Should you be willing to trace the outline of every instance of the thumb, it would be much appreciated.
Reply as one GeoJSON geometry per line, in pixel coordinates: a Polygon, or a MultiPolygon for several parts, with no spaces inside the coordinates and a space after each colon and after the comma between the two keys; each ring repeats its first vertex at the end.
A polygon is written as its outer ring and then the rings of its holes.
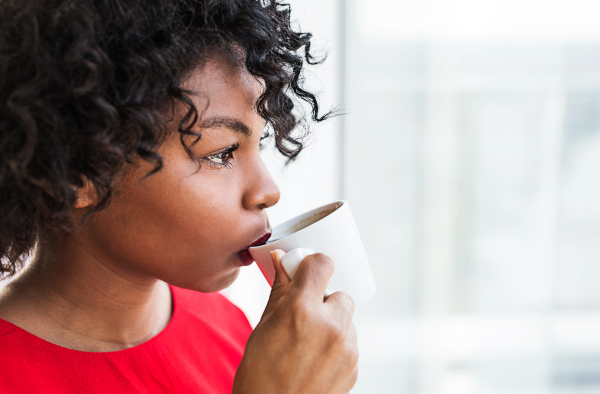
{"type": "Polygon", "coordinates": [[[263,314],[264,315],[272,311],[275,307],[279,300],[285,292],[291,281],[290,280],[282,266],[281,261],[282,258],[285,254],[285,252],[279,249],[271,251],[271,258],[275,267],[276,272],[270,296],[267,305],[263,314]]]}

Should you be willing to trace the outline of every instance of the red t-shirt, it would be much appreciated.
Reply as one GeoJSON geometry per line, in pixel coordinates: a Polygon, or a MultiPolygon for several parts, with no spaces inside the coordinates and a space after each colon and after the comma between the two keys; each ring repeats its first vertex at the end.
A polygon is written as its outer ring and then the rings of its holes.
{"type": "Polygon", "coordinates": [[[165,329],[149,340],[132,348],[111,352],[85,352],[64,348],[41,339],[10,323],[0,319],[0,393],[79,393],[108,393],[112,394],[151,393],[182,393],[231,394],[234,376],[244,352],[245,346],[252,329],[245,316],[239,309],[218,293],[200,293],[171,286],[174,307],[171,320],[165,329]]]}

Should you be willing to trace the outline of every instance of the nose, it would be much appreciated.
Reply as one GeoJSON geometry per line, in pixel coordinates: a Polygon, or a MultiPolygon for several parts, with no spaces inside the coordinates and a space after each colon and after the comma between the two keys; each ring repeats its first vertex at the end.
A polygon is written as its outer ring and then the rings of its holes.
{"type": "Polygon", "coordinates": [[[264,209],[274,205],[280,200],[280,190],[264,163],[261,157],[258,155],[253,165],[246,174],[247,183],[247,187],[242,200],[244,208],[248,210],[259,209],[264,209]]]}

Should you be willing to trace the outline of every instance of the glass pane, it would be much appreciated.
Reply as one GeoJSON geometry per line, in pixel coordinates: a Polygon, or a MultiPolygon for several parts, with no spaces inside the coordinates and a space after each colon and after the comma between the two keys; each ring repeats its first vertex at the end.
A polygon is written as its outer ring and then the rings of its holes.
{"type": "Polygon", "coordinates": [[[588,393],[600,391],[600,231],[600,29],[586,15],[599,7],[593,2],[533,1],[353,1],[347,2],[346,57],[346,100],[349,113],[344,124],[344,194],[351,203],[378,285],[378,296],[356,314],[361,353],[360,379],[353,393],[588,393]]]}

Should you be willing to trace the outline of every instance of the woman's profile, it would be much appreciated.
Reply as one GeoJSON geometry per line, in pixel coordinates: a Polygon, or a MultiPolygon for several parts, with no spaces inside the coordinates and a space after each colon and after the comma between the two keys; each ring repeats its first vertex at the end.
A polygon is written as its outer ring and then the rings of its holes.
{"type": "Polygon", "coordinates": [[[0,0],[0,272],[7,283],[0,292],[0,392],[15,393],[346,393],[354,386],[357,374],[356,332],[352,324],[353,304],[347,293],[322,296],[335,263],[319,253],[305,258],[292,282],[281,268],[281,251],[271,254],[278,273],[265,313],[254,332],[242,312],[217,292],[234,282],[241,266],[252,264],[247,248],[265,242],[271,233],[265,209],[277,203],[280,192],[258,154],[263,144],[271,143],[291,160],[303,149],[296,100],[308,103],[313,121],[325,120],[314,95],[302,86],[304,66],[318,62],[310,54],[310,34],[296,31],[290,26],[290,7],[273,0],[0,0]]]}

